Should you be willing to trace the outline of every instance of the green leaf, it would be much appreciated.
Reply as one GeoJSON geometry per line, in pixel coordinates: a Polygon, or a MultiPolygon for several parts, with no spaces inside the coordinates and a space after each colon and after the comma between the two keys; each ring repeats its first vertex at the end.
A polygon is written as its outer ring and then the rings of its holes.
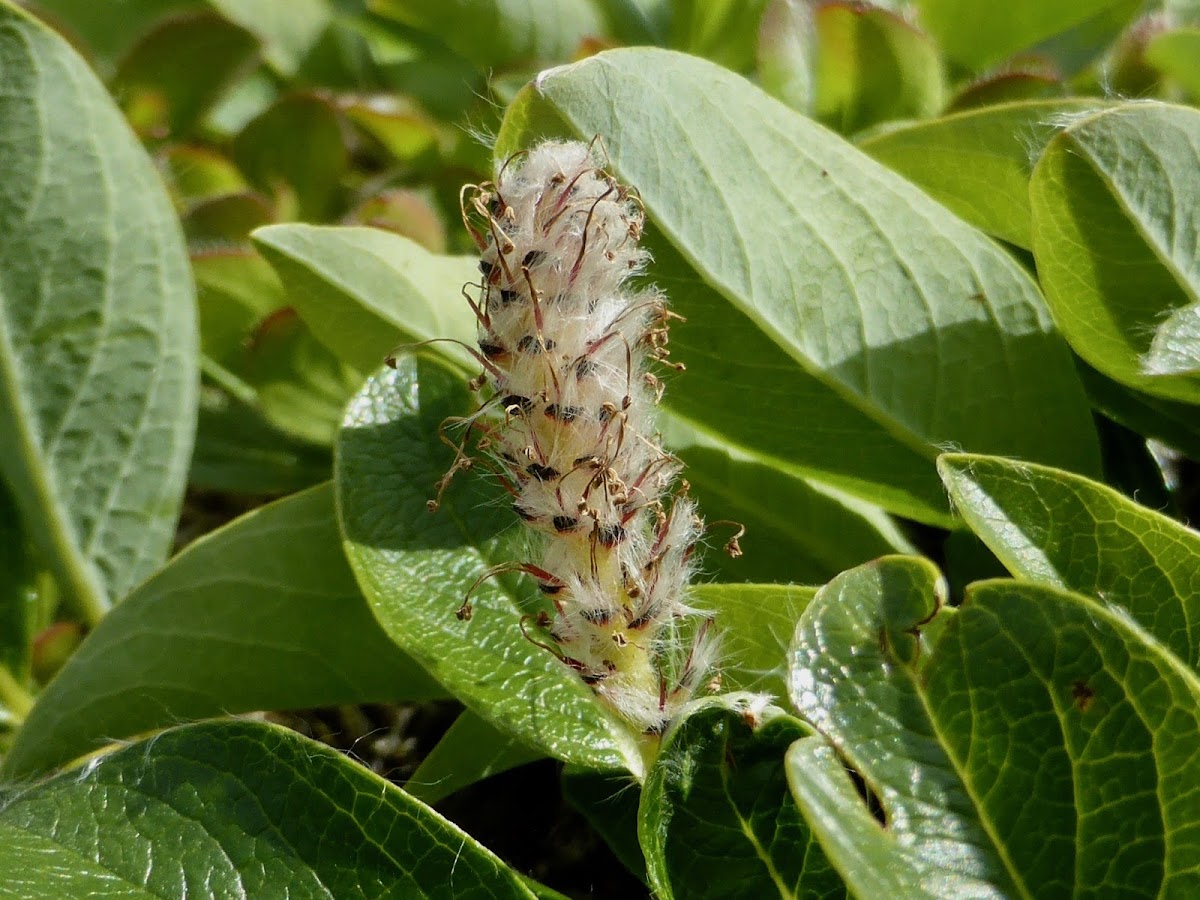
{"type": "Polygon", "coordinates": [[[255,325],[275,310],[287,305],[288,298],[272,268],[252,250],[236,248],[223,248],[193,252],[191,259],[193,273],[196,280],[202,353],[227,368],[238,369],[245,354],[245,344],[255,325]]]}
{"type": "Polygon", "coordinates": [[[82,46],[102,74],[107,77],[117,61],[137,39],[168,15],[193,10],[201,6],[201,0],[122,0],[119,16],[114,14],[110,5],[96,3],[92,0],[35,0],[27,4],[30,9],[61,33],[76,46],[82,46]]]}
{"type": "Polygon", "coordinates": [[[1015,62],[1006,66],[998,72],[975,80],[961,87],[947,105],[947,112],[958,112],[976,108],[1011,103],[1064,98],[1067,92],[1061,76],[1054,68],[1040,63],[1036,58],[1029,58],[1024,62],[1015,62]]]}
{"type": "Polygon", "coordinates": [[[603,37],[604,24],[598,8],[589,0],[373,0],[371,7],[373,11],[437,36],[451,49],[482,69],[507,68],[539,62],[556,62],[573,57],[586,40],[603,37]]]}
{"type": "Polygon", "coordinates": [[[1200,777],[1200,751],[1193,737],[1200,724],[1200,681],[1168,651],[1115,607],[1044,586],[1007,580],[976,583],[936,641],[927,632],[942,618],[937,570],[926,560],[893,557],[843,574],[820,591],[801,619],[792,653],[791,695],[800,712],[832,745],[832,751],[808,739],[788,752],[789,777],[799,805],[852,892],[860,898],[1069,895],[1186,896],[1200,887],[1200,822],[1195,815],[1195,787],[1200,777]],[[859,773],[878,804],[884,827],[859,798],[838,757],[859,773]]]}
{"type": "Polygon", "coordinates": [[[1200,303],[1174,310],[1158,327],[1148,352],[1142,362],[1143,370],[1148,374],[1157,376],[1168,375],[1200,375],[1200,303]]]}
{"type": "Polygon", "coordinates": [[[1192,614],[1200,600],[1200,535],[1169,518],[1138,504],[1109,487],[1066,472],[1012,460],[949,453],[939,459],[939,470],[960,514],[1014,575],[1106,600],[1127,610],[1139,623],[1190,666],[1200,667],[1200,623],[1192,614]]]}
{"type": "Polygon", "coordinates": [[[246,352],[244,375],[247,382],[256,390],[258,403],[267,421],[288,436],[316,445],[332,445],[346,403],[362,384],[362,374],[341,361],[323,344],[317,341],[290,306],[273,313],[255,329],[246,352]]]}
{"type": "Polygon", "coordinates": [[[963,219],[985,232],[1028,250],[1032,245],[1029,180],[1042,147],[1063,127],[1065,117],[1100,108],[1098,100],[1075,99],[1007,103],[959,112],[930,121],[903,125],[864,138],[857,145],[865,152],[914,183],[963,219]]]}
{"type": "Polygon", "coordinates": [[[207,4],[215,9],[227,19],[257,36],[262,43],[266,59],[277,72],[286,77],[295,75],[305,57],[312,49],[333,20],[334,12],[329,0],[290,0],[285,5],[272,0],[206,0],[207,4]]]}
{"type": "Polygon", "coordinates": [[[1188,94],[1193,101],[1200,100],[1200,28],[1178,28],[1151,37],[1144,51],[1144,60],[1162,74],[1171,79],[1188,94]]]}
{"type": "Polygon", "coordinates": [[[1200,378],[1186,375],[1147,375],[1141,366],[1157,326],[1176,309],[1200,302],[1200,226],[1192,212],[1200,206],[1200,110],[1154,103],[1124,105],[1083,119],[1054,138],[1036,167],[1031,184],[1033,243],[1039,275],[1057,322],[1079,356],[1106,375],[1145,392],[1177,400],[1200,403],[1200,378]]]}
{"type": "Polygon", "coordinates": [[[813,8],[806,0],[767,0],[758,32],[757,69],[758,82],[765,91],[799,112],[806,114],[811,113],[816,87],[813,8]]]}
{"type": "MultiPolygon", "coordinates": [[[[4,482],[0,479],[0,664],[18,684],[26,683],[30,674],[32,645],[37,624],[37,596],[35,588],[35,566],[20,522],[16,505],[4,482]]],[[[0,706],[11,706],[1,695],[0,706]]]]}
{"type": "Polygon", "coordinates": [[[3,765],[6,776],[23,778],[50,769],[112,741],[185,720],[250,711],[441,697],[445,693],[383,634],[359,592],[341,551],[329,486],[321,486],[254,511],[191,545],[102,621],[40,697],[3,765]]]}
{"type": "Polygon", "coordinates": [[[405,783],[405,792],[425,803],[433,804],[477,782],[519,766],[544,758],[545,754],[531,748],[511,735],[498,729],[470,710],[462,712],[405,783]]]}
{"type": "Polygon", "coordinates": [[[639,814],[639,832],[652,888],[664,900],[705,896],[747,898],[847,897],[846,891],[790,796],[781,757],[792,743],[812,733],[803,723],[771,707],[765,715],[731,698],[707,703],[673,728],[645,784],[639,814]]]}
{"type": "Polygon", "coordinates": [[[329,446],[317,446],[284,435],[266,421],[261,412],[236,400],[225,391],[212,386],[202,388],[198,434],[189,477],[191,484],[198,488],[252,495],[274,495],[288,493],[308,487],[330,479],[332,458],[329,446]]]}
{"type": "Polygon", "coordinates": [[[112,84],[113,94],[121,98],[122,106],[135,129],[144,137],[157,139],[187,135],[239,76],[245,74],[257,59],[258,43],[254,35],[208,12],[168,18],[141,38],[121,61],[112,84]]]}
{"type": "Polygon", "coordinates": [[[787,696],[786,674],[787,652],[797,621],[818,588],[788,584],[709,584],[693,588],[694,606],[714,613],[716,630],[720,638],[724,663],[720,666],[721,689],[768,693],[779,701],[787,696]]]}
{"type": "Polygon", "coordinates": [[[847,3],[826,3],[814,10],[816,92],[812,115],[820,121],[847,135],[887,120],[928,117],[937,113],[944,103],[946,90],[942,61],[932,40],[902,17],[885,9],[847,3]]]}
{"type": "MultiPolygon", "coordinates": [[[[720,549],[716,534],[703,560],[703,570],[727,582],[790,582],[823,583],[847,568],[888,553],[913,551],[893,521],[881,510],[731,447],[670,415],[659,417],[667,448],[685,462],[684,476],[693,487],[706,519],[721,523],[719,535],[730,533],[739,526],[746,528],[746,538],[740,542],[742,555],[734,559],[720,549]]],[[[687,381],[676,382],[675,390],[687,390],[687,381]]]]}
{"type": "Polygon", "coordinates": [[[233,157],[252,184],[276,197],[284,211],[279,218],[327,219],[332,215],[337,202],[341,178],[350,164],[342,124],[334,106],[324,98],[310,94],[291,94],[281,99],[248,123],[233,142],[233,157]]]}
{"type": "Polygon", "coordinates": [[[472,405],[461,376],[437,362],[406,356],[373,377],[351,402],[337,445],[335,470],[339,511],[347,556],[378,619],[389,635],[471,710],[536,749],[560,759],[593,768],[626,768],[640,774],[641,760],[635,739],[600,704],[574,672],[524,637],[520,617],[542,607],[533,584],[511,578],[486,579],[490,566],[523,558],[523,537],[507,504],[498,501],[494,491],[481,495],[482,479],[460,478],[446,493],[436,515],[426,506],[455,456],[436,439],[445,418],[467,413],[472,405]],[[456,612],[470,593],[473,615],[459,619],[456,612]]]}
{"type": "Polygon", "coordinates": [[[182,220],[184,231],[190,245],[196,248],[196,255],[205,255],[231,249],[244,251],[248,236],[255,229],[274,220],[276,211],[272,202],[259,193],[252,191],[243,191],[198,201],[188,209],[182,220]]]}
{"type": "Polygon", "coordinates": [[[608,51],[578,63],[544,72],[509,109],[496,150],[501,157],[550,133],[585,139],[601,134],[615,174],[638,189],[653,225],[646,241],[656,260],[651,273],[688,321],[672,331],[673,356],[688,363],[688,373],[667,395],[668,407],[734,445],[757,450],[785,468],[800,467],[841,489],[922,521],[945,523],[945,499],[928,462],[942,443],[1007,452],[1091,472],[1099,467],[1090,416],[1069,357],[1028,274],[1006,253],[910,185],[830,133],[781,105],[738,76],[696,58],[652,48],[608,51]]]}
{"type": "Polygon", "coordinates": [[[236,166],[225,156],[209,148],[195,145],[172,145],[165,148],[158,158],[163,175],[178,205],[182,207],[187,207],[203,201],[244,191],[248,187],[236,166]]]}
{"type": "Polygon", "coordinates": [[[641,795],[641,785],[628,774],[564,767],[561,783],[564,798],[587,819],[588,823],[601,835],[608,846],[627,869],[644,883],[648,884],[645,860],[638,839],[638,817],[641,795]]]}
{"type": "MultiPolygon", "coordinates": [[[[314,334],[344,360],[360,370],[373,370],[401,343],[453,338],[473,345],[476,339],[476,323],[466,302],[459,296],[464,283],[478,276],[477,262],[471,258],[433,255],[411,240],[378,229],[317,227],[305,225],[277,225],[256,230],[253,237],[258,248],[279,274],[291,301],[314,334]]],[[[469,369],[477,365],[468,353],[451,345],[439,345],[439,350],[469,369]]]]}
{"type": "Polygon", "coordinates": [[[1155,438],[1193,459],[1200,459],[1200,419],[1191,405],[1144,394],[1106,377],[1085,364],[1081,364],[1079,370],[1094,407],[1108,417],[1145,436],[1155,438]]]}
{"type": "Polygon", "coordinates": [[[1040,0],[1016,0],[1002,5],[983,0],[914,0],[922,23],[937,40],[950,59],[974,70],[988,68],[1021,51],[1037,49],[1062,63],[1070,71],[1076,70],[1102,50],[1143,7],[1141,0],[1061,0],[1049,4],[1040,0]]]}
{"type": "Polygon", "coordinates": [[[668,42],[671,47],[708,59],[728,69],[745,72],[754,67],[759,28],[767,0],[670,0],[671,11],[668,42]]]}
{"type": "Polygon", "coordinates": [[[248,722],[188,725],[94,760],[86,766],[4,799],[0,812],[0,867],[14,896],[139,898],[199,896],[408,897],[528,898],[533,896],[500,860],[444,818],[332,749],[281,728],[248,722]]]}
{"type": "Polygon", "coordinates": [[[71,603],[92,622],[164,561],[175,528],[196,421],[196,344],[193,288],[179,226],[158,174],[91,70],[61,39],[12,6],[0,5],[0,173],[0,383],[0,471],[13,491],[27,531],[71,603]]]}

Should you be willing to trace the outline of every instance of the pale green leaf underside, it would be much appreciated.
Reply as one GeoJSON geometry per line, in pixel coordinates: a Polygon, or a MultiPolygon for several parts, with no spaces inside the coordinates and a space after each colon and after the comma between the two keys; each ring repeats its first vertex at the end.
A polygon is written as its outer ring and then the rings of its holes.
{"type": "Polygon", "coordinates": [[[1019,455],[1095,472],[1096,450],[1086,404],[1063,343],[1054,332],[1035,284],[1009,255],[913,187],[824,129],[783,106],[735,74],[693,57],[655,49],[624,49],[542,73],[511,106],[496,149],[503,156],[548,134],[588,140],[599,134],[616,174],[638,189],[653,224],[646,241],[656,260],[651,274],[689,321],[672,330],[673,357],[687,362],[688,372],[667,395],[670,408],[737,444],[810,471],[846,490],[925,521],[944,521],[944,499],[931,477],[930,459],[942,443],[1019,455]]]}
{"type": "Polygon", "coordinates": [[[176,523],[195,429],[196,407],[196,333],[193,289],[180,229],[158,174],[92,71],[61,38],[6,4],[0,4],[0,229],[0,447],[0,470],[14,491],[26,527],[75,607],[94,620],[165,560],[176,523]]]}

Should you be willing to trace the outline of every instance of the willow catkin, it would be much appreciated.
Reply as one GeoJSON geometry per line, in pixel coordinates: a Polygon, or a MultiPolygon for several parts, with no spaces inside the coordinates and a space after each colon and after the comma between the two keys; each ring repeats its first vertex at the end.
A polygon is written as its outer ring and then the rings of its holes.
{"type": "Polygon", "coordinates": [[[643,222],[641,202],[596,163],[591,146],[550,141],[507,161],[495,183],[465,188],[464,218],[481,251],[478,299],[469,298],[479,323],[479,355],[489,396],[473,419],[478,456],[490,461],[512,495],[515,514],[539,537],[540,560],[514,565],[533,576],[549,602],[544,613],[525,623],[530,639],[552,651],[625,720],[644,733],[660,734],[705,678],[714,654],[706,616],[687,605],[693,550],[703,528],[694,503],[677,486],[681,463],[662,449],[655,427],[655,408],[663,388],[649,368],[666,360],[669,314],[664,296],[657,288],[630,286],[649,258],[639,246],[643,222]]]}

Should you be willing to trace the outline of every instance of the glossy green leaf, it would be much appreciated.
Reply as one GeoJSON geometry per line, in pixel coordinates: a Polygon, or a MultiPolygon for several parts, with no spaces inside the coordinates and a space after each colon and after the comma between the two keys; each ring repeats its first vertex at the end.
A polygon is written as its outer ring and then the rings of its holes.
{"type": "MultiPolygon", "coordinates": [[[[304,225],[281,225],[260,229],[253,235],[256,245],[277,271],[294,305],[317,338],[350,364],[366,371],[375,368],[400,344],[451,337],[472,344],[476,339],[475,319],[460,292],[465,283],[479,276],[475,259],[434,255],[406,238],[377,229],[316,227],[304,225]]],[[[446,343],[437,349],[471,369],[477,365],[467,352],[446,343]]]]}
{"type": "Polygon", "coordinates": [[[346,553],[375,614],[389,635],[475,713],[546,754],[588,767],[642,769],[636,739],[611,717],[577,676],[553,656],[524,638],[520,617],[543,607],[536,587],[527,580],[486,577],[490,566],[522,559],[526,552],[514,515],[482,478],[461,477],[446,493],[436,515],[426,506],[455,456],[436,436],[446,417],[466,414],[472,405],[461,376],[439,362],[406,356],[370,379],[349,406],[337,446],[335,469],[338,501],[346,553]],[[461,618],[455,614],[469,594],[474,614],[461,618]]]}
{"type": "Polygon", "coordinates": [[[1200,110],[1155,103],[1128,104],[1083,119],[1053,139],[1035,169],[1031,185],[1033,216],[1033,244],[1039,275],[1057,322],[1077,353],[1104,374],[1145,392],[1177,400],[1200,403],[1200,377],[1185,375],[1148,375],[1143,372],[1143,357],[1149,351],[1156,328],[1173,310],[1200,302],[1200,141],[1200,110]]]}
{"type": "Polygon", "coordinates": [[[1190,306],[1181,307],[1170,314],[1157,328],[1148,352],[1142,361],[1143,371],[1151,375],[1200,375],[1200,302],[1190,306]]]}
{"type": "Polygon", "coordinates": [[[652,888],[662,900],[711,896],[718,887],[721,896],[749,900],[839,897],[849,896],[790,795],[781,759],[790,744],[812,733],[803,723],[771,707],[764,714],[752,707],[754,700],[724,700],[707,703],[674,727],[648,777],[639,810],[639,832],[652,888]]]}
{"type": "Polygon", "coordinates": [[[371,6],[374,11],[436,36],[454,51],[481,68],[507,67],[538,62],[556,62],[572,57],[586,39],[603,37],[603,20],[597,6],[589,0],[373,0],[371,6]]]}
{"type": "Polygon", "coordinates": [[[510,734],[500,730],[469,710],[465,710],[456,720],[424,759],[404,785],[406,792],[424,803],[433,804],[479,781],[533,761],[544,758],[545,754],[531,748],[510,734]]]}
{"type": "Polygon", "coordinates": [[[270,0],[205,0],[230,21],[256,35],[263,45],[265,57],[275,70],[286,77],[296,73],[305,57],[312,49],[334,18],[333,4],[328,0],[290,0],[283,4],[270,0]]]}
{"type": "Polygon", "coordinates": [[[30,537],[59,580],[68,601],[93,622],[166,558],[180,504],[196,420],[196,342],[193,288],[179,226],[158,174],[89,67],[58,36],[6,3],[0,8],[0,173],[0,414],[0,470],[12,489],[30,537]]]}
{"type": "Polygon", "coordinates": [[[1048,3],[1043,0],[1015,0],[1001,5],[985,0],[915,0],[922,24],[933,34],[949,58],[969,68],[978,70],[992,66],[1021,51],[1038,50],[1074,70],[1099,53],[1143,7],[1141,0],[1064,0],[1048,3]]]}
{"type": "Polygon", "coordinates": [[[818,588],[791,584],[708,584],[693,588],[694,606],[713,613],[716,632],[720,637],[723,661],[720,667],[721,689],[769,693],[779,701],[786,697],[787,651],[798,619],[818,588]]]}
{"type": "Polygon", "coordinates": [[[946,88],[941,57],[930,38],[900,16],[887,10],[848,2],[823,3],[814,9],[816,89],[813,116],[841,133],[853,133],[884,121],[926,117],[936,114],[944,103],[946,88]]]}
{"type": "Polygon", "coordinates": [[[111,741],[191,719],[258,710],[439,697],[445,693],[383,634],[367,607],[342,554],[328,485],[259,508],[191,545],[102,621],[40,697],[3,766],[8,777],[26,777],[62,764],[111,741]]]}
{"type": "Polygon", "coordinates": [[[282,434],[267,422],[260,411],[237,400],[227,392],[212,385],[202,387],[198,434],[189,477],[190,483],[197,488],[253,495],[275,495],[293,492],[330,479],[332,463],[331,447],[314,445],[282,434]]]}
{"type": "Polygon", "coordinates": [[[768,0],[670,0],[671,13],[668,40],[671,47],[708,59],[735,71],[748,71],[754,67],[759,27],[768,0]]]}
{"type": "Polygon", "coordinates": [[[1028,274],[995,244],[847,143],[778,103],[741,78],[702,60],[659,49],[614,50],[542,74],[509,109],[496,152],[502,157],[550,132],[585,139],[600,134],[616,174],[638,189],[653,225],[646,242],[656,258],[651,273],[688,321],[672,331],[673,357],[688,363],[688,373],[667,393],[667,406],[733,444],[752,449],[786,467],[800,467],[849,492],[922,521],[945,522],[944,498],[928,463],[941,442],[1013,453],[1091,472],[1098,466],[1088,410],[1068,355],[1028,274]]]}
{"type": "Polygon", "coordinates": [[[134,898],[208,896],[529,898],[533,896],[498,858],[435,812],[332,749],[278,727],[246,722],[188,725],[91,761],[88,765],[6,798],[0,806],[0,867],[10,896],[134,898]]]}
{"type": "MultiPolygon", "coordinates": [[[[912,552],[912,547],[891,519],[879,509],[721,443],[672,415],[659,417],[666,446],[686,464],[684,472],[708,522],[722,522],[711,535],[702,563],[703,571],[724,582],[823,583],[845,569],[887,553],[912,552]],[[721,549],[721,541],[741,527],[747,530],[740,543],[742,554],[735,559],[721,549]]],[[[687,391],[686,377],[674,383],[672,390],[687,391]]]]}
{"type": "Polygon", "coordinates": [[[940,458],[938,468],[960,514],[1014,575],[1106,600],[1128,611],[1149,632],[1190,666],[1200,667],[1200,621],[1192,621],[1200,596],[1200,534],[1161,514],[1136,503],[1111,488],[1070,473],[1018,461],[989,457],[949,454],[940,458]]]}
{"type": "Polygon", "coordinates": [[[122,59],[112,84],[113,93],[121,98],[122,106],[135,130],[146,139],[177,138],[190,132],[239,76],[248,72],[257,58],[258,42],[249,32],[213,14],[199,13],[167,19],[141,38],[122,59]]]}
{"type": "Polygon", "coordinates": [[[1029,180],[1041,150],[1071,116],[1100,107],[1099,101],[1081,99],[1007,103],[959,112],[938,119],[901,126],[867,137],[858,143],[860,149],[919,186],[966,221],[992,235],[1027,249],[1032,246],[1029,180]]]}
{"type": "Polygon", "coordinates": [[[1188,94],[1193,101],[1200,100],[1200,28],[1191,27],[1171,30],[1154,36],[1148,43],[1144,51],[1144,60],[1163,75],[1171,79],[1188,94]]]}
{"type": "Polygon", "coordinates": [[[341,178],[348,166],[348,156],[342,124],[334,106],[324,98],[309,94],[293,94],[284,97],[248,123],[233,142],[234,159],[252,184],[274,196],[283,209],[280,218],[298,218],[317,221],[330,218],[337,202],[341,178]]]}
{"type": "Polygon", "coordinates": [[[794,794],[834,865],[858,898],[985,897],[1051,895],[1186,896],[1200,887],[1200,822],[1194,814],[1200,774],[1200,680],[1119,608],[1042,585],[1004,580],[977,583],[936,640],[927,634],[941,619],[939,574],[930,562],[913,558],[892,558],[845,573],[820,591],[798,625],[791,663],[791,696],[800,712],[832,745],[832,751],[808,739],[789,751],[788,768],[794,794]],[[879,805],[885,828],[858,797],[838,757],[860,774],[879,805]]]}

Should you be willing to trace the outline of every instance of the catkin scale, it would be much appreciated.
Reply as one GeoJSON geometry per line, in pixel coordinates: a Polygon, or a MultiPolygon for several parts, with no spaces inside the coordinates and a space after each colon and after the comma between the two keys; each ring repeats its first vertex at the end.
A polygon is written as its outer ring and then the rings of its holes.
{"type": "Polygon", "coordinates": [[[510,490],[515,514],[538,538],[541,559],[521,568],[534,573],[551,608],[538,621],[549,648],[625,720],[644,733],[659,734],[689,699],[713,663],[707,618],[685,602],[693,568],[692,551],[703,527],[692,500],[675,488],[681,463],[662,449],[653,422],[662,387],[648,368],[665,357],[668,314],[665,298],[656,288],[630,285],[649,259],[639,246],[643,217],[640,201],[597,165],[591,147],[582,143],[546,142],[507,161],[495,183],[466,188],[463,218],[480,248],[480,284],[472,305],[479,323],[479,352],[488,396],[473,421],[487,437],[479,442],[510,490]]]}

